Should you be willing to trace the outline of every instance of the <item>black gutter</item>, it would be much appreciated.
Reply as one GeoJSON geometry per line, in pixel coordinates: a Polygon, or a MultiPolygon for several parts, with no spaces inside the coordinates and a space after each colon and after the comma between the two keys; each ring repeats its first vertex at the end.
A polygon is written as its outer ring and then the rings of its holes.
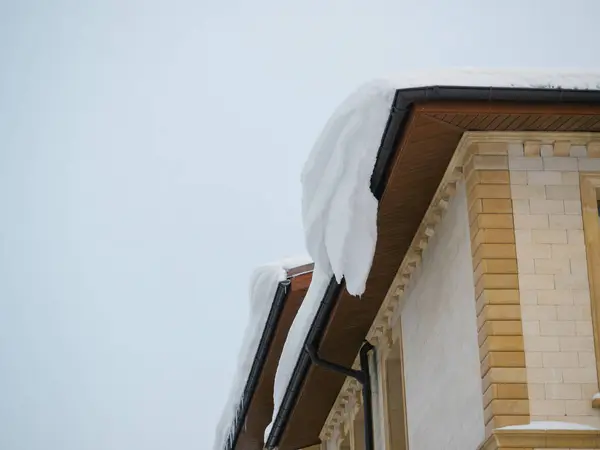
{"type": "Polygon", "coordinates": [[[481,87],[437,86],[402,89],[397,89],[374,169],[371,180],[371,189],[375,197],[380,201],[389,173],[389,163],[402,137],[410,111],[415,103],[422,103],[430,101],[503,102],[542,104],[596,104],[600,103],[600,84],[597,90],[584,90],[552,88],[503,88],[481,87]]]}
{"type": "Polygon", "coordinates": [[[271,345],[273,341],[279,320],[283,311],[289,288],[292,282],[288,279],[283,281],[279,282],[259,343],[248,378],[246,383],[242,397],[236,411],[234,421],[234,429],[227,439],[225,445],[225,450],[234,450],[236,446],[247,416],[248,411],[258,384],[259,379],[264,367],[271,345]]]}
{"type": "MultiPolygon", "coordinates": [[[[406,128],[407,122],[415,103],[422,103],[430,101],[503,102],[542,104],[560,103],[565,104],[589,104],[600,105],[600,90],[586,90],[551,88],[519,88],[513,87],[503,88],[483,87],[429,86],[416,88],[399,89],[396,91],[382,139],[371,179],[371,190],[377,200],[381,200],[389,175],[391,162],[406,128]]],[[[278,446],[309,369],[310,360],[306,352],[302,352],[297,362],[267,440],[266,448],[271,450],[278,446]]],[[[326,292],[304,343],[305,347],[318,347],[342,286],[332,277],[326,292]]]]}

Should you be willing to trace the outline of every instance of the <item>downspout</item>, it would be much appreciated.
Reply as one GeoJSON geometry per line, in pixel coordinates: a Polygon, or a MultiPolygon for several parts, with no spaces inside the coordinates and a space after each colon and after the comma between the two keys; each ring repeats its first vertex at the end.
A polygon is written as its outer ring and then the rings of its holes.
{"type": "Polygon", "coordinates": [[[366,340],[359,351],[360,370],[352,369],[320,358],[316,349],[312,346],[307,345],[306,350],[313,364],[320,366],[331,371],[336,372],[355,379],[362,385],[362,392],[364,411],[364,428],[365,450],[374,450],[374,431],[371,384],[369,366],[368,353],[375,347],[366,340]]]}
{"type": "Polygon", "coordinates": [[[367,341],[365,341],[359,352],[361,371],[365,377],[362,386],[362,391],[364,411],[365,446],[365,450],[374,450],[374,434],[373,411],[370,370],[368,353],[375,347],[367,341]]]}

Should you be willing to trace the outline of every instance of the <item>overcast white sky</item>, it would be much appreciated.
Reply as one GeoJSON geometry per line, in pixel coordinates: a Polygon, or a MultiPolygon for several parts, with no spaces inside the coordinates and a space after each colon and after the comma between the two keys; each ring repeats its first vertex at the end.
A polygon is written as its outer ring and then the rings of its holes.
{"type": "Polygon", "coordinates": [[[598,52],[600,4],[597,0],[410,1],[402,0],[287,1],[117,0],[0,0],[0,449],[11,450],[207,450],[230,384],[247,315],[248,277],[253,266],[304,251],[300,212],[300,170],[315,138],[337,103],[364,80],[407,70],[453,66],[594,68],[600,65],[598,52]]]}

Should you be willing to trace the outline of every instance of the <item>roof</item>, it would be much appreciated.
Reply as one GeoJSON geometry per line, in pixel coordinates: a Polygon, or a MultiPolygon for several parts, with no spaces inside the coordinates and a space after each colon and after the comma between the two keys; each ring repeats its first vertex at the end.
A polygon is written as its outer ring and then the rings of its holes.
{"type": "MultiPolygon", "coordinates": [[[[600,131],[600,90],[563,89],[559,87],[492,87],[434,85],[397,89],[377,156],[371,180],[371,191],[379,201],[377,246],[362,300],[357,300],[349,295],[343,284],[338,284],[333,277],[314,317],[304,343],[316,343],[323,358],[348,366],[352,364],[386,294],[388,288],[406,252],[463,133],[467,131],[600,131]]],[[[269,432],[266,447],[284,450],[306,447],[320,442],[318,435],[345,377],[311,365],[308,354],[301,352],[269,432]]],[[[595,89],[600,86],[589,84],[595,89]]]]}
{"type": "Polygon", "coordinates": [[[257,269],[254,273],[251,285],[251,315],[238,361],[239,365],[237,377],[234,381],[229,401],[225,406],[219,427],[216,434],[214,448],[220,450],[231,450],[238,448],[262,450],[263,430],[271,419],[273,382],[278,360],[288,331],[311,281],[313,265],[302,258],[267,265],[257,269]]]}

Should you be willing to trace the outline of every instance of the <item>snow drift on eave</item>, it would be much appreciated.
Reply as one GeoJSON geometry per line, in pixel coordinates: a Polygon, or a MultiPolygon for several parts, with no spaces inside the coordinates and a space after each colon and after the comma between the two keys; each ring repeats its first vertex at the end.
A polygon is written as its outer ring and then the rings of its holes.
{"type": "Polygon", "coordinates": [[[279,283],[287,279],[287,271],[303,266],[312,262],[308,257],[300,257],[286,259],[279,262],[265,265],[254,270],[251,276],[250,287],[250,310],[248,323],[243,336],[243,340],[237,361],[238,365],[228,399],[217,427],[213,450],[223,450],[229,444],[236,426],[243,398],[243,393],[260,341],[279,283]]]}
{"type": "Polygon", "coordinates": [[[302,206],[306,245],[315,265],[312,283],[289,332],[280,360],[275,381],[274,401],[275,405],[273,418],[276,417],[307,335],[332,275],[339,281],[344,278],[349,293],[357,295],[363,294],[372,263],[377,237],[377,202],[370,190],[370,180],[396,90],[414,87],[440,86],[507,87],[582,89],[600,89],[600,72],[588,73],[547,70],[491,70],[462,69],[431,72],[417,72],[404,76],[380,80],[365,84],[343,102],[330,118],[312,150],[302,173],[302,206]]]}
{"type": "Polygon", "coordinates": [[[375,249],[377,233],[376,221],[378,204],[370,189],[370,180],[383,133],[387,122],[395,91],[392,84],[375,82],[362,87],[342,104],[326,125],[309,156],[302,173],[302,209],[307,249],[315,263],[311,285],[290,329],[283,349],[275,379],[274,395],[275,413],[279,407],[308,331],[332,276],[339,282],[344,278],[347,290],[354,295],[360,295],[364,292],[375,249]]]}
{"type": "Polygon", "coordinates": [[[391,85],[375,83],[363,87],[343,104],[329,121],[309,156],[302,173],[302,211],[307,249],[316,265],[322,272],[335,275],[338,282],[345,278],[347,290],[354,295],[363,294],[373,255],[377,231],[376,226],[377,202],[370,189],[370,181],[384,129],[388,118],[395,91],[391,85]]]}
{"type": "Polygon", "coordinates": [[[463,70],[417,73],[396,79],[375,81],[364,85],[342,103],[327,123],[306,161],[302,174],[302,209],[306,243],[309,254],[320,269],[333,274],[338,282],[344,277],[348,292],[353,295],[363,294],[372,261],[376,240],[377,202],[370,190],[371,177],[396,90],[403,88],[438,85],[459,86],[600,89],[599,74],[566,73],[558,71],[476,70],[463,70]]]}

